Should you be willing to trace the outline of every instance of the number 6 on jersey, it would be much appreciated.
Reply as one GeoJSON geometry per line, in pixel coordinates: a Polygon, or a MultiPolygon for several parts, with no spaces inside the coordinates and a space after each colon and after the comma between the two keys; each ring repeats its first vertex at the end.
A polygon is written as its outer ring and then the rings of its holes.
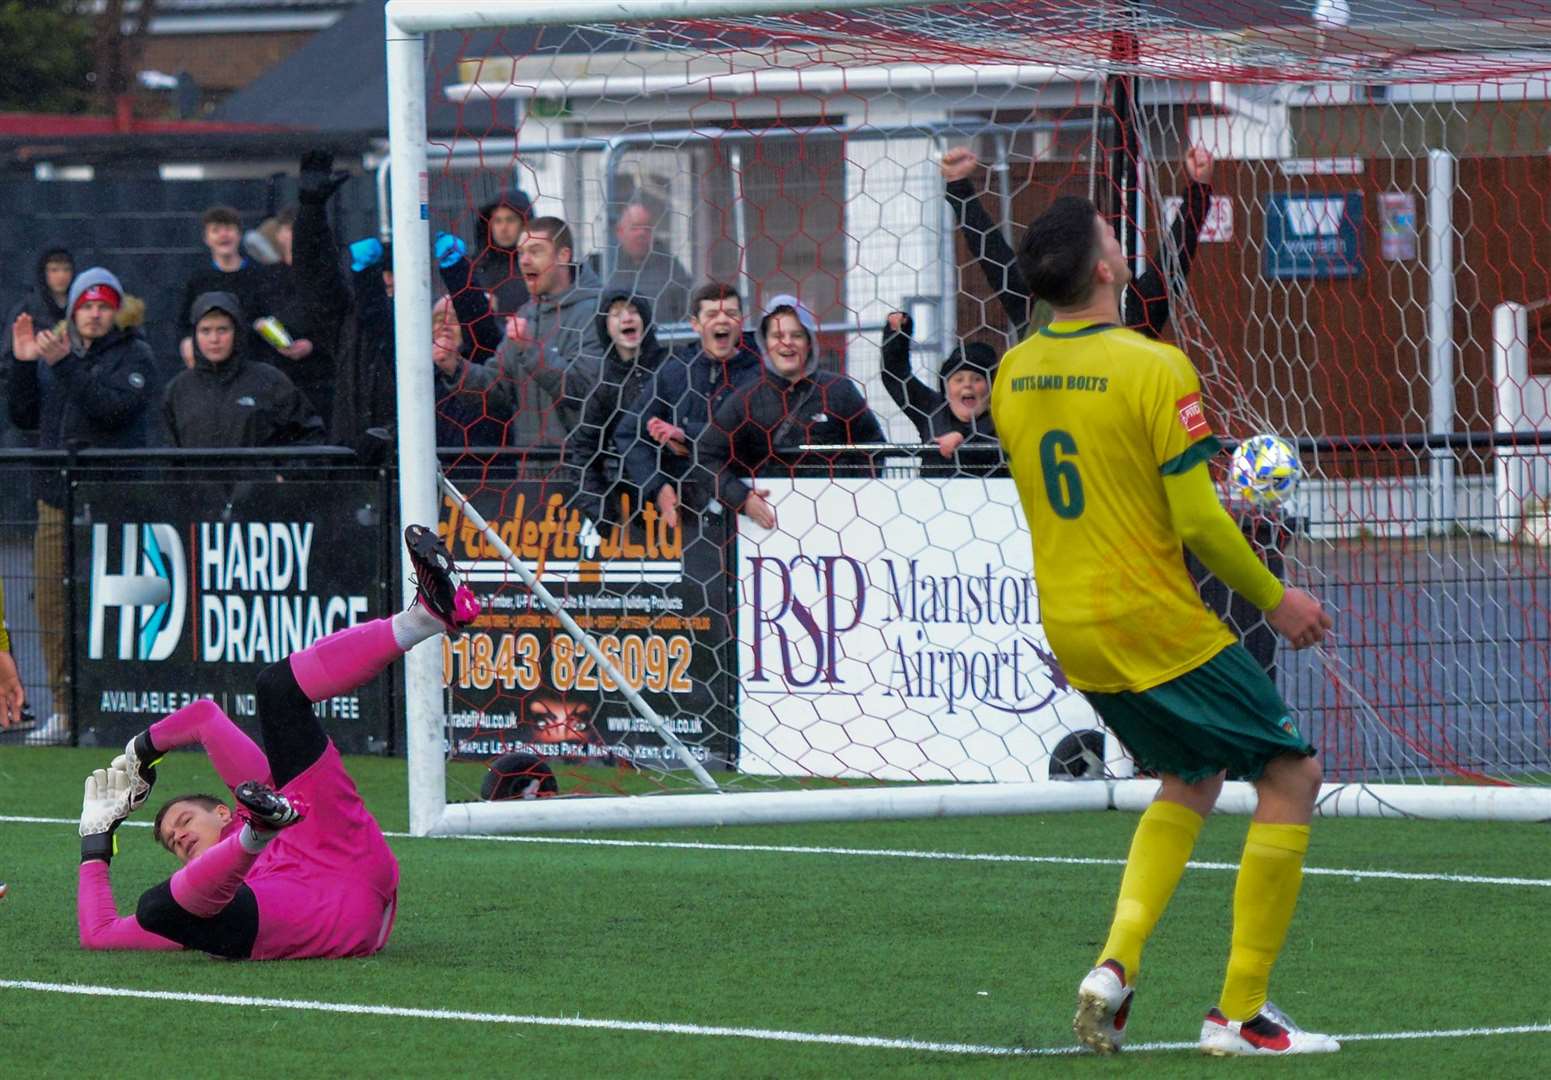
{"type": "Polygon", "coordinates": [[[1084,508],[1084,496],[1081,475],[1076,464],[1077,446],[1072,434],[1060,429],[1052,429],[1043,436],[1039,445],[1039,458],[1047,497],[1055,513],[1061,518],[1071,520],[1082,515],[1084,508]]]}

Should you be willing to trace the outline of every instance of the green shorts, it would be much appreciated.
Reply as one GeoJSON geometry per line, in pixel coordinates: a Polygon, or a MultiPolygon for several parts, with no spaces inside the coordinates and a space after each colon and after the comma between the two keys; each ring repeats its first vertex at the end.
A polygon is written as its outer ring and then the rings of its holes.
{"type": "Polygon", "coordinates": [[[1226,770],[1229,779],[1256,780],[1273,758],[1285,754],[1313,756],[1316,749],[1301,736],[1273,682],[1242,646],[1234,643],[1197,668],[1146,691],[1109,693],[1083,692],[1101,718],[1126,747],[1140,769],[1176,775],[1189,784],[1226,770]]]}

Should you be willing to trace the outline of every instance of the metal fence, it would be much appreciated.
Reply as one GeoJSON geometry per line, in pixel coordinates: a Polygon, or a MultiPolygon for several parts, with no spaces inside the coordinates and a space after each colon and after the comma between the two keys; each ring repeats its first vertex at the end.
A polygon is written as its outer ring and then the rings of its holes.
{"type": "MultiPolygon", "coordinates": [[[[337,626],[393,612],[402,604],[395,470],[363,465],[342,448],[302,448],[288,451],[0,453],[7,488],[26,491],[33,501],[0,519],[0,567],[14,652],[39,728],[0,736],[5,743],[47,737],[50,716],[67,718],[66,741],[114,746],[194,695],[218,699],[240,723],[252,718],[251,682],[261,668],[337,626]]],[[[1271,635],[1257,612],[1194,568],[1205,601],[1228,620],[1294,705],[1333,777],[1348,779],[1453,771],[1522,774],[1551,769],[1545,717],[1551,712],[1551,636],[1538,613],[1551,609],[1551,575],[1543,549],[1498,544],[1485,533],[1409,537],[1320,537],[1305,519],[1246,517],[1241,525],[1273,570],[1314,588],[1337,617],[1339,632],[1329,658],[1289,650],[1271,635]]],[[[458,487],[502,517],[525,518],[512,493],[528,492],[530,506],[571,490],[554,451],[447,450],[442,467],[458,487]]],[[[767,472],[826,487],[868,479],[942,478],[974,485],[1007,474],[999,455],[938,463],[935,446],[827,450],[826,464],[767,472]]],[[[348,700],[330,704],[329,729],[344,750],[393,753],[402,747],[398,679],[385,677],[348,700]]],[[[727,626],[738,618],[739,533],[721,516],[701,567],[704,613],[727,626]]],[[[730,640],[711,666],[721,716],[737,714],[737,650],[730,640]]],[[[876,531],[879,521],[834,522],[841,551],[849,528],[876,531]]]]}

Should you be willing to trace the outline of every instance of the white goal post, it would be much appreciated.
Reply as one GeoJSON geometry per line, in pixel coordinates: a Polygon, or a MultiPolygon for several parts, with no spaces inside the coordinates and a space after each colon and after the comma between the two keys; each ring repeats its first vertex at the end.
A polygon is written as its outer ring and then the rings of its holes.
{"type": "MultiPolygon", "coordinates": [[[[432,334],[431,255],[428,210],[425,34],[433,31],[559,23],[583,14],[591,20],[635,20],[803,10],[833,10],[880,5],[885,0],[616,0],[559,8],[518,0],[389,0],[385,7],[385,27],[395,290],[394,331],[398,342],[429,342],[432,334]]],[[[418,835],[543,828],[596,828],[639,800],[608,800],[616,809],[575,816],[576,820],[541,824],[533,803],[447,804],[443,674],[440,648],[434,643],[414,649],[404,658],[406,737],[411,831],[418,835]]],[[[436,522],[439,504],[433,400],[421,390],[433,377],[429,351],[408,347],[398,354],[397,395],[400,521],[436,522]]],[[[696,819],[690,812],[661,809],[661,823],[716,822],[715,813],[696,819]]],[[[621,817],[617,826],[660,824],[658,819],[621,817]]],[[[568,805],[559,802],[544,818],[567,818],[568,805]]]]}
{"type": "MultiPolygon", "coordinates": [[[[1024,782],[995,777],[979,782],[944,781],[904,783],[884,769],[878,786],[815,787],[797,790],[713,790],[610,797],[569,797],[496,802],[448,801],[448,693],[441,643],[426,643],[405,656],[404,697],[411,831],[417,835],[762,823],[1143,808],[1158,786],[1154,780],[1132,779],[1112,752],[1108,777],[1024,782]]],[[[560,24],[646,23],[655,20],[706,20],[918,6],[897,0],[614,0],[555,6],[520,0],[389,0],[385,8],[395,332],[397,343],[397,428],[401,522],[438,522],[445,492],[460,497],[438,470],[435,401],[425,390],[435,377],[431,354],[433,300],[432,215],[427,114],[427,35],[446,30],[472,31],[560,24]]],[[[1427,736],[1392,726],[1386,687],[1374,688],[1343,662],[1331,662],[1329,681],[1342,708],[1360,711],[1357,755],[1374,742],[1406,764],[1376,778],[1325,784],[1317,808],[1321,815],[1551,821],[1551,788],[1541,774],[1547,748],[1530,745],[1546,727],[1530,722],[1507,759],[1533,778],[1527,783],[1440,783],[1412,762],[1431,750],[1427,736]]],[[[1443,382],[1430,388],[1434,439],[1416,454],[1423,463],[1415,478],[1367,485],[1337,468],[1313,482],[1307,509],[1314,534],[1325,539],[1368,535],[1362,500],[1414,500],[1416,517],[1434,514],[1448,526],[1477,504],[1530,505],[1524,484],[1503,481],[1506,456],[1479,478],[1455,477],[1454,437],[1452,344],[1446,340],[1455,299],[1436,290],[1423,320],[1434,353],[1443,352],[1443,382]]],[[[1294,127],[1285,96],[1233,106],[1250,119],[1223,140],[1278,185],[1293,163],[1285,136],[1294,127]]],[[[1439,240],[1429,239],[1422,251],[1434,261],[1456,231],[1442,198],[1427,199],[1426,162],[1448,161],[1451,186],[1454,158],[1438,150],[1425,156],[1415,181],[1432,219],[1445,224],[1439,240]]],[[[1277,413],[1263,386],[1254,386],[1242,422],[1269,431],[1264,415],[1285,424],[1296,408],[1277,413]]],[[[510,569],[512,580],[529,582],[532,574],[467,503],[468,519],[480,527],[510,569]]],[[[1255,799],[1249,785],[1230,783],[1218,808],[1231,812],[1250,812],[1255,799]]],[[[1087,55],[1061,69],[1102,81],[1105,70],[1087,55]]],[[[1029,81],[1046,57],[1030,57],[1027,69],[992,59],[1005,79],[1022,70],[1029,81]]],[[[1139,195],[1137,218],[1162,213],[1160,191],[1139,195]]],[[[586,648],[621,687],[630,685],[591,640],[586,648]]],[[[670,747],[678,742],[643,702],[637,707],[670,747]]],[[[1037,148],[1060,141],[1053,122],[1030,136],[1037,148]]],[[[1180,332],[1180,343],[1194,358],[1203,339],[1194,331],[1180,332]]],[[[1212,378],[1240,386],[1226,364],[1213,358],[1212,378]]],[[[813,93],[815,74],[779,72],[813,93]]],[[[1177,321],[1194,315],[1193,301],[1176,295],[1177,321]]],[[[715,783],[686,757],[687,770],[703,779],[701,787],[715,789],[715,783]]],[[[558,605],[550,607],[572,633],[582,633],[558,605]]],[[[1334,159],[1309,166],[1311,174],[1338,166],[1334,159]]],[[[1314,455],[1330,455],[1328,446],[1310,439],[1314,455]]],[[[596,82],[607,75],[595,63],[586,76],[596,82]]],[[[1212,131],[1206,122],[1191,121],[1191,133],[1212,131]]],[[[1515,414],[1514,424],[1550,427],[1515,414]]],[[[953,331],[951,316],[939,331],[945,340],[953,331]]],[[[826,92],[840,92],[848,85],[840,78],[826,92]]],[[[887,73],[878,75],[880,88],[891,86],[887,73]]],[[[1211,120],[1226,132],[1229,118],[1211,120]]],[[[1330,243],[1345,240],[1331,229],[1330,243]]],[[[992,106],[987,131],[996,125],[992,106]]]]}

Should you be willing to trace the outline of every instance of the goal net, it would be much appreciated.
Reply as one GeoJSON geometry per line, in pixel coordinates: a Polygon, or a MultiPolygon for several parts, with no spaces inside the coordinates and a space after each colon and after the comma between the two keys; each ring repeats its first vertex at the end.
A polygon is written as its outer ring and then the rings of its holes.
{"type": "Polygon", "coordinates": [[[1550,3],[1382,0],[1359,5],[1007,2],[960,4],[649,3],[605,6],[617,21],[545,26],[528,4],[391,2],[387,4],[403,516],[438,520],[486,610],[466,637],[411,655],[407,688],[413,815],[417,832],[1139,805],[1150,789],[1063,674],[1043,635],[1027,527],[997,448],[976,438],[976,373],[1044,318],[1008,266],[1024,225],[1058,194],[1089,195],[1111,219],[1136,268],[1126,321],[1185,349],[1202,375],[1206,421],[1225,443],[1276,432],[1297,445],[1305,477],[1292,500],[1264,509],[1224,499],[1276,574],[1321,596],[1337,623],[1324,648],[1296,653],[1278,642],[1259,613],[1193,565],[1202,592],[1272,675],[1327,772],[1323,811],[1551,817],[1551,469],[1546,298],[1551,296],[1550,3]],[[849,378],[878,427],[814,398],[750,439],[719,407],[761,369],[760,314],[783,295],[812,317],[817,367],[849,378]],[[462,356],[426,353],[439,296],[484,304],[458,331],[462,356]],[[608,315],[614,293],[647,301],[655,345],[608,315]],[[447,272],[441,233],[463,238],[474,266],[447,272]],[[512,250],[517,216],[543,241],[534,255],[512,250]]]}

